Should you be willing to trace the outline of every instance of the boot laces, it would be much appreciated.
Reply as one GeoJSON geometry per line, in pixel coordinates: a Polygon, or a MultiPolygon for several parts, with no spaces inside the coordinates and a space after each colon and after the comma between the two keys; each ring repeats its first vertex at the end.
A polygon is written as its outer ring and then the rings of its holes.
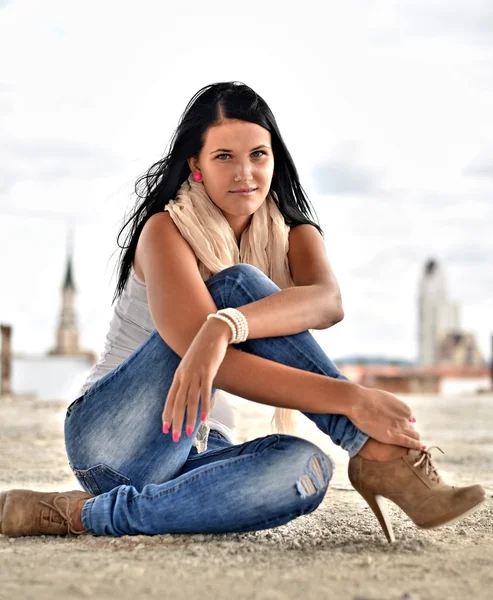
{"type": "Polygon", "coordinates": [[[431,477],[432,481],[440,482],[440,476],[435,465],[434,464],[431,455],[431,450],[435,448],[439,450],[443,454],[445,454],[441,448],[437,446],[432,446],[427,449],[423,449],[418,460],[414,463],[414,467],[421,466],[425,471],[426,475],[431,477]]]}
{"type": "Polygon", "coordinates": [[[49,508],[50,509],[49,516],[49,524],[67,526],[67,533],[78,534],[84,533],[84,530],[79,531],[75,530],[72,517],[69,511],[70,501],[66,496],[61,495],[54,498],[52,505],[46,502],[40,500],[39,503],[49,508]],[[57,504],[62,501],[65,501],[64,506],[57,504]],[[61,524],[60,521],[60,516],[61,518],[61,524]]]}

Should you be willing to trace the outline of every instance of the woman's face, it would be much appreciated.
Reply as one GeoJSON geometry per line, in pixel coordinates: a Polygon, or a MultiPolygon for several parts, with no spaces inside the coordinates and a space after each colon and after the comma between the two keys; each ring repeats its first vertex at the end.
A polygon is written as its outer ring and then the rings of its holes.
{"type": "Polygon", "coordinates": [[[188,161],[192,172],[201,172],[203,184],[209,197],[221,210],[236,232],[242,223],[246,226],[254,212],[262,205],[269,191],[273,174],[274,162],[270,132],[256,124],[239,120],[226,119],[219,125],[211,127],[207,130],[204,145],[197,159],[193,158],[188,161]],[[237,190],[254,189],[247,195],[241,195],[237,190]]]}

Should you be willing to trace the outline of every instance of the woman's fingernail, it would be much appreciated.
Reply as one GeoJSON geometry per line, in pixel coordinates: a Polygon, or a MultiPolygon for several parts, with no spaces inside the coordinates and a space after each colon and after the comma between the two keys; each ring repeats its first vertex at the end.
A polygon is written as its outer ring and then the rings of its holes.
{"type": "Polygon", "coordinates": [[[173,431],[173,437],[172,435],[173,442],[178,442],[180,437],[180,433],[177,431],[173,431]]]}
{"type": "Polygon", "coordinates": [[[204,413],[201,413],[201,421],[203,422],[205,421],[207,417],[207,413],[206,412],[202,412],[204,413]]]}
{"type": "Polygon", "coordinates": [[[415,417],[413,416],[411,420],[412,423],[415,423],[416,421],[415,417]]]}
{"type": "Polygon", "coordinates": [[[164,434],[168,434],[169,430],[169,424],[166,422],[164,422],[163,425],[163,432],[164,434]]]}
{"type": "Polygon", "coordinates": [[[192,434],[193,430],[192,426],[188,425],[186,428],[186,433],[188,437],[189,435],[189,438],[192,434]]]}
{"type": "Polygon", "coordinates": [[[427,448],[427,446],[426,445],[422,445],[422,448],[423,450],[427,448]]]}

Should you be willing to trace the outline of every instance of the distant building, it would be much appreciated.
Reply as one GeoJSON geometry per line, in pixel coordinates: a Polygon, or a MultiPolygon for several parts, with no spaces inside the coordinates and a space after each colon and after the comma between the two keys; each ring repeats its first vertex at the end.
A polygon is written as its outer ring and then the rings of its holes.
{"type": "Polygon", "coordinates": [[[463,331],[461,326],[458,304],[449,300],[443,268],[433,259],[427,262],[419,285],[418,327],[419,365],[426,366],[446,365],[459,367],[466,366],[483,366],[484,362],[473,334],[463,331]]]}
{"type": "Polygon", "coordinates": [[[444,365],[459,366],[482,366],[484,362],[475,337],[472,333],[456,332],[450,332],[439,341],[439,362],[444,365]]]}
{"type": "Polygon", "coordinates": [[[490,389],[490,370],[485,366],[464,366],[460,367],[452,366],[403,366],[381,365],[345,365],[340,367],[341,372],[352,381],[366,387],[372,387],[388,391],[395,394],[435,394],[439,393],[448,396],[468,393],[472,394],[490,389]]]}
{"type": "Polygon", "coordinates": [[[87,358],[90,362],[95,362],[95,356],[93,352],[81,349],[79,345],[79,333],[75,308],[76,289],[73,277],[72,252],[71,246],[69,244],[64,282],[62,286],[62,300],[58,327],[56,335],[56,345],[48,354],[51,356],[60,356],[83,357],[87,358]]]}
{"type": "Polygon", "coordinates": [[[429,260],[425,266],[419,288],[419,313],[418,317],[419,339],[419,364],[431,366],[439,364],[439,348],[442,338],[451,332],[460,331],[459,309],[457,304],[450,302],[447,292],[445,277],[443,271],[436,260],[429,260]]]}
{"type": "MultiPolygon", "coordinates": [[[[79,333],[75,308],[76,290],[73,274],[72,251],[69,245],[67,257],[66,269],[62,287],[62,300],[59,320],[56,332],[56,346],[45,355],[35,355],[17,354],[8,357],[8,361],[11,365],[11,388],[13,395],[30,395],[40,400],[70,401],[74,399],[85,381],[96,359],[96,355],[90,351],[81,349],[79,343],[79,333]]],[[[2,388],[7,386],[2,380],[2,388]]]]}

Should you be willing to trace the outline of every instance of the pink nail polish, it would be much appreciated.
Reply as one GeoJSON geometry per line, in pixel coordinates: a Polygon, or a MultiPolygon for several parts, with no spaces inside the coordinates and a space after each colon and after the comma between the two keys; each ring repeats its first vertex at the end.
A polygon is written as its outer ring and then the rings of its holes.
{"type": "Polygon", "coordinates": [[[207,417],[207,413],[203,412],[202,414],[201,412],[201,421],[203,422],[205,421],[207,417]]]}
{"type": "Polygon", "coordinates": [[[193,430],[192,426],[188,425],[186,428],[186,433],[188,437],[189,435],[189,438],[192,434],[193,430]]]}
{"type": "Polygon", "coordinates": [[[424,444],[422,447],[423,450],[427,448],[426,444],[425,446],[424,444]]]}
{"type": "Polygon", "coordinates": [[[164,422],[163,425],[163,432],[164,434],[168,434],[169,432],[169,424],[166,422],[164,422]]]}
{"type": "Polygon", "coordinates": [[[415,417],[413,416],[411,420],[412,423],[415,423],[416,421],[415,417]]]}
{"type": "Polygon", "coordinates": [[[178,442],[180,437],[180,433],[177,431],[173,431],[173,436],[172,434],[173,442],[178,442]]]}

